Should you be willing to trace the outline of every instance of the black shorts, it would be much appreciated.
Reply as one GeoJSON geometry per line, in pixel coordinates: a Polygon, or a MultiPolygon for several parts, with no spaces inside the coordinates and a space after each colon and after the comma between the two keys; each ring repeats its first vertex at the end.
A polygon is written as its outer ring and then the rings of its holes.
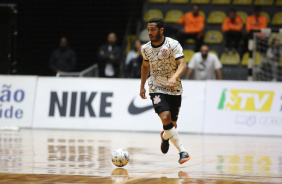
{"type": "Polygon", "coordinates": [[[165,111],[170,111],[171,113],[171,117],[172,121],[177,121],[179,112],[181,105],[181,95],[170,95],[159,93],[150,93],[150,99],[151,99],[156,113],[159,114],[165,111]]]}

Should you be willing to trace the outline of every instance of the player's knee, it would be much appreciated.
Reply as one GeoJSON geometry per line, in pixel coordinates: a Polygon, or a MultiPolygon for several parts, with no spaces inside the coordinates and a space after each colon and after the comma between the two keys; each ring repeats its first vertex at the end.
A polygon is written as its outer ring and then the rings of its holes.
{"type": "Polygon", "coordinates": [[[171,123],[171,116],[170,112],[164,112],[160,114],[160,117],[164,125],[167,125],[171,123]]]}

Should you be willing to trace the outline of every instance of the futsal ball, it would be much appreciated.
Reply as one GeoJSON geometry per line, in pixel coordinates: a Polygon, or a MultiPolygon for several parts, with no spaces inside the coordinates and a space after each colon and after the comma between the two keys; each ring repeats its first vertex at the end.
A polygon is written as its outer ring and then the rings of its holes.
{"type": "Polygon", "coordinates": [[[130,157],[128,152],[124,149],[118,148],[120,149],[118,149],[114,151],[113,150],[112,157],[112,162],[115,166],[120,167],[122,167],[126,165],[129,161],[130,157]]]}

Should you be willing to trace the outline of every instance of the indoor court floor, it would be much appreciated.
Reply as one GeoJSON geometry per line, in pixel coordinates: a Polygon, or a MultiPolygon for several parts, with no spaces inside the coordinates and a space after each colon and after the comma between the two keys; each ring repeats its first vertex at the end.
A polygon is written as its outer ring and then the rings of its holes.
{"type": "Polygon", "coordinates": [[[40,130],[22,129],[18,131],[0,131],[0,183],[26,183],[33,184],[38,183],[55,184],[78,183],[120,183],[175,184],[187,183],[194,184],[210,184],[277,183],[282,183],[282,137],[246,136],[200,135],[196,134],[179,134],[185,147],[192,158],[182,165],[178,164],[179,155],[176,149],[172,144],[168,153],[164,155],[160,150],[160,141],[159,132],[151,133],[127,132],[93,131],[40,130]],[[129,153],[131,158],[128,164],[122,168],[118,168],[111,163],[111,153],[118,148],[125,148],[129,153]]]}

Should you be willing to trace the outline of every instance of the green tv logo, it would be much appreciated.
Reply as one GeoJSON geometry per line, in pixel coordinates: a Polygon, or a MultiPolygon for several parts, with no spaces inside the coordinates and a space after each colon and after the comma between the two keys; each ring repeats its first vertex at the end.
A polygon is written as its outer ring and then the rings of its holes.
{"type": "Polygon", "coordinates": [[[218,105],[218,109],[221,110],[226,109],[224,110],[245,111],[252,111],[269,112],[271,109],[273,99],[274,95],[274,91],[268,91],[248,90],[228,89],[224,89],[222,92],[219,104],[218,105]]]}

